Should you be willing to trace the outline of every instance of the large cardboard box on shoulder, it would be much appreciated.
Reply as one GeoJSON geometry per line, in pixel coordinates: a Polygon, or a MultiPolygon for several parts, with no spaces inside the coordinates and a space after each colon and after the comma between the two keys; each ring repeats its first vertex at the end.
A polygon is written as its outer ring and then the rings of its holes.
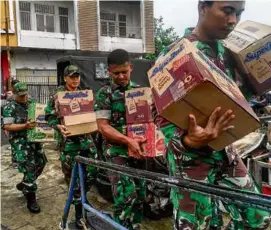
{"type": "Polygon", "coordinates": [[[92,90],[82,90],[78,91],[68,91],[58,92],[56,95],[56,108],[58,115],[61,120],[63,125],[67,127],[69,134],[66,136],[72,136],[79,135],[96,132],[98,129],[96,121],[96,117],[93,108],[93,94],[92,90]]]}
{"type": "Polygon", "coordinates": [[[266,91],[271,89],[271,26],[266,25],[259,23],[251,21],[245,21],[236,27],[232,33],[223,42],[226,47],[231,51],[235,58],[237,62],[238,66],[241,71],[242,75],[247,77],[255,93],[260,94],[266,91]]]}
{"type": "Polygon", "coordinates": [[[174,46],[169,53],[162,58],[149,70],[148,75],[158,113],[166,119],[178,126],[184,129],[188,129],[188,117],[190,113],[196,116],[198,124],[204,127],[207,123],[210,116],[216,107],[221,107],[223,112],[232,109],[236,117],[232,122],[235,128],[224,133],[209,145],[215,150],[220,150],[244,136],[260,127],[259,121],[256,115],[251,108],[242,94],[234,81],[229,78],[211,61],[190,42],[186,39],[182,39],[179,43],[174,46]]]}
{"type": "MultiPolygon", "coordinates": [[[[149,157],[153,158],[154,157],[163,156],[165,153],[166,148],[165,145],[164,140],[164,136],[161,130],[157,128],[157,127],[154,123],[150,122],[150,123],[137,124],[133,124],[127,125],[127,136],[133,139],[138,139],[136,138],[142,139],[142,138],[147,140],[147,142],[143,144],[143,153],[145,157],[149,157]]],[[[133,156],[129,150],[128,152],[128,156],[133,156]]]]}
{"type": "Polygon", "coordinates": [[[131,90],[125,91],[125,95],[126,115],[126,123],[129,124],[136,124],[152,122],[153,121],[152,112],[153,100],[152,95],[151,88],[147,87],[144,87],[140,88],[136,88],[131,90]]]}
{"type": "Polygon", "coordinates": [[[30,142],[52,142],[56,141],[56,133],[54,129],[49,126],[48,125],[45,119],[45,111],[44,111],[46,106],[47,105],[43,104],[33,102],[29,104],[28,115],[28,119],[33,122],[37,122],[38,123],[36,127],[27,131],[27,137],[30,142]]]}

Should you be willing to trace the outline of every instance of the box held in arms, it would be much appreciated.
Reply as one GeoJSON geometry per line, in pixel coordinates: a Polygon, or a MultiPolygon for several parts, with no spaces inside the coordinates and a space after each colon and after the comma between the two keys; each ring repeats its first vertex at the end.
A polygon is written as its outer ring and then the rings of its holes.
{"type": "Polygon", "coordinates": [[[62,119],[62,123],[67,127],[69,134],[66,136],[72,136],[86,134],[96,132],[98,129],[96,121],[96,116],[94,112],[90,112],[90,113],[79,114],[70,116],[64,116],[62,119]]]}
{"type": "Polygon", "coordinates": [[[56,101],[56,107],[59,117],[70,116],[80,114],[89,113],[93,112],[93,94],[92,90],[79,90],[77,91],[66,91],[58,92],[55,97],[56,101]]]}
{"type": "Polygon", "coordinates": [[[33,102],[29,104],[28,117],[28,119],[33,122],[37,122],[38,123],[36,127],[27,131],[27,137],[30,142],[52,142],[56,141],[56,133],[54,129],[49,126],[45,120],[45,112],[44,110],[46,106],[47,105],[33,102]]]}
{"type": "Polygon", "coordinates": [[[96,117],[93,108],[93,94],[92,90],[81,90],[77,91],[68,91],[58,92],[55,97],[56,103],[56,110],[60,119],[61,119],[62,124],[66,126],[68,130],[69,134],[66,136],[72,136],[79,135],[96,132],[98,129],[96,121],[96,117]]]}
{"type": "Polygon", "coordinates": [[[255,93],[260,94],[266,91],[271,89],[271,26],[266,25],[259,23],[251,21],[246,21],[237,26],[224,42],[225,46],[231,51],[237,62],[238,66],[241,71],[242,76],[246,77],[255,93]]]}
{"type": "Polygon", "coordinates": [[[256,115],[253,111],[240,91],[236,83],[229,78],[187,39],[183,39],[172,48],[170,52],[160,59],[148,72],[149,79],[158,113],[166,119],[181,128],[188,129],[188,118],[190,113],[196,116],[198,124],[204,127],[207,123],[210,116],[216,107],[222,107],[222,114],[229,109],[233,110],[236,117],[231,123],[235,128],[224,133],[209,145],[215,150],[220,150],[237,140],[260,127],[259,121],[256,115]]]}
{"type": "MultiPolygon", "coordinates": [[[[141,138],[145,138],[147,141],[143,144],[144,154],[145,157],[152,157],[163,156],[165,152],[165,148],[164,137],[163,133],[158,129],[154,123],[144,123],[142,124],[133,124],[127,125],[127,136],[133,139],[141,138]]],[[[128,152],[129,156],[132,156],[132,153],[130,151],[128,152]]]]}
{"type": "Polygon", "coordinates": [[[136,88],[131,90],[125,91],[125,95],[126,115],[126,123],[129,124],[136,124],[152,122],[153,121],[152,114],[152,110],[153,100],[152,95],[151,88],[147,87],[143,87],[141,88],[136,88]]]}

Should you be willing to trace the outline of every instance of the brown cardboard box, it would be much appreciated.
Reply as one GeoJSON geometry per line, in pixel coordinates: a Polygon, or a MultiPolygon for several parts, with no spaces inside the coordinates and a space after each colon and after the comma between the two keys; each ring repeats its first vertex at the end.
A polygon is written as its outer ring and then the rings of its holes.
{"type": "Polygon", "coordinates": [[[267,133],[269,143],[271,143],[271,122],[268,122],[268,126],[267,133]]]}
{"type": "MultiPolygon", "coordinates": [[[[145,157],[152,157],[163,156],[165,152],[166,147],[165,149],[164,137],[163,133],[158,129],[154,123],[144,123],[142,124],[137,124],[127,125],[127,136],[134,139],[139,138],[144,138],[148,141],[147,142],[143,144],[144,154],[145,157]]],[[[131,152],[129,151],[127,155],[132,156],[131,152]]]]}
{"type": "Polygon", "coordinates": [[[142,87],[144,88],[138,88],[126,91],[125,94],[126,114],[126,123],[129,124],[136,124],[152,122],[153,121],[152,114],[152,110],[153,100],[152,95],[151,88],[147,87],[142,87]]]}
{"type": "Polygon", "coordinates": [[[27,139],[31,142],[52,142],[56,141],[56,134],[54,129],[48,126],[48,125],[45,119],[45,109],[46,105],[34,102],[29,103],[28,112],[28,119],[33,122],[37,122],[38,124],[35,128],[27,130],[27,139]]]}
{"type": "Polygon", "coordinates": [[[35,103],[37,102],[32,102],[31,104],[30,102],[28,113],[28,119],[31,121],[39,123],[47,123],[47,121],[45,119],[45,109],[46,105],[45,104],[35,103]]]}
{"type": "Polygon", "coordinates": [[[70,134],[66,136],[69,136],[79,135],[96,132],[98,129],[96,121],[96,117],[94,112],[90,113],[79,114],[70,116],[64,116],[62,119],[62,123],[67,127],[68,131],[70,134]]]}
{"type": "Polygon", "coordinates": [[[225,46],[231,50],[233,54],[236,59],[240,69],[242,73],[245,73],[247,77],[250,82],[256,93],[260,94],[267,90],[271,90],[271,26],[266,25],[251,21],[247,21],[242,23],[238,26],[235,29],[224,42],[225,46]]]}
{"type": "Polygon", "coordinates": [[[256,115],[251,108],[235,83],[230,79],[218,68],[201,52],[195,48],[193,44],[186,39],[182,39],[166,56],[160,59],[148,73],[149,79],[158,113],[166,119],[178,126],[184,129],[188,129],[188,117],[190,113],[196,116],[198,124],[202,126],[206,125],[209,117],[215,108],[221,106],[223,112],[229,109],[233,110],[236,117],[232,123],[236,127],[233,130],[226,132],[210,144],[213,149],[220,150],[249,133],[259,128],[259,121],[256,115]]]}
{"type": "Polygon", "coordinates": [[[93,112],[93,94],[92,90],[81,90],[79,91],[68,91],[58,92],[56,95],[56,108],[58,113],[60,117],[73,115],[85,113],[89,112],[93,112]]]}
{"type": "Polygon", "coordinates": [[[28,141],[33,142],[42,142],[40,143],[49,142],[53,142],[57,141],[56,136],[55,130],[46,124],[42,123],[38,123],[36,127],[27,131],[27,137],[28,141]]]}

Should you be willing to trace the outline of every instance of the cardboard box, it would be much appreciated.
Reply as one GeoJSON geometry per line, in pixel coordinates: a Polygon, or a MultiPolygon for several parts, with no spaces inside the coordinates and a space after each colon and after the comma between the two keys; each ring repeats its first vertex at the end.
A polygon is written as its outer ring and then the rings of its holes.
{"type": "Polygon", "coordinates": [[[267,131],[268,142],[271,143],[271,122],[268,122],[267,131]]]}
{"type": "Polygon", "coordinates": [[[72,136],[86,134],[96,132],[98,129],[96,121],[96,117],[94,112],[91,113],[88,113],[80,114],[69,116],[64,116],[62,119],[62,123],[67,127],[68,131],[70,134],[66,136],[72,136]]]}
{"type": "Polygon", "coordinates": [[[55,142],[56,140],[56,134],[55,130],[46,124],[42,123],[38,123],[38,124],[35,128],[27,130],[27,137],[30,142],[55,142]]]}
{"type": "Polygon", "coordinates": [[[236,128],[226,132],[209,145],[215,150],[219,150],[239,139],[260,127],[259,121],[256,115],[251,108],[235,83],[230,79],[190,42],[186,39],[182,39],[179,43],[174,46],[171,51],[150,69],[148,73],[149,79],[158,113],[166,119],[178,126],[184,129],[188,129],[188,117],[190,113],[196,116],[198,124],[204,127],[207,123],[210,116],[216,107],[222,107],[222,113],[229,109],[233,110],[236,117],[232,123],[236,128]]]}
{"type": "Polygon", "coordinates": [[[45,109],[46,105],[34,102],[29,103],[28,112],[28,120],[38,123],[37,127],[27,130],[27,137],[30,142],[52,142],[56,141],[56,134],[54,129],[48,126],[47,122],[45,120],[45,109]]]}
{"type": "MultiPolygon", "coordinates": [[[[163,133],[156,127],[154,123],[142,123],[144,124],[139,124],[127,125],[127,136],[134,139],[139,138],[143,138],[147,139],[147,141],[143,146],[145,157],[150,157],[163,156],[165,152],[166,148],[165,149],[164,137],[163,133]]],[[[132,156],[131,152],[129,151],[127,155],[132,156]]]]}
{"type": "Polygon", "coordinates": [[[151,88],[147,87],[142,87],[144,88],[138,88],[126,91],[125,92],[126,117],[126,123],[129,124],[136,124],[152,122],[153,121],[152,114],[152,110],[153,100],[152,95],[151,88]]]}
{"type": "Polygon", "coordinates": [[[82,90],[78,91],[68,91],[58,92],[56,95],[56,109],[59,116],[60,117],[73,115],[91,112],[93,112],[93,94],[92,90],[82,90]]]}
{"type": "Polygon", "coordinates": [[[246,75],[251,85],[256,93],[260,94],[266,91],[271,89],[271,26],[266,25],[251,21],[247,21],[242,23],[238,26],[235,29],[224,42],[224,45],[231,50],[233,54],[237,61],[239,67],[242,73],[246,75]]]}
{"type": "Polygon", "coordinates": [[[47,123],[45,119],[45,109],[46,105],[45,104],[35,103],[37,102],[32,102],[29,104],[28,113],[28,119],[33,122],[44,123],[46,124],[47,123]]]}

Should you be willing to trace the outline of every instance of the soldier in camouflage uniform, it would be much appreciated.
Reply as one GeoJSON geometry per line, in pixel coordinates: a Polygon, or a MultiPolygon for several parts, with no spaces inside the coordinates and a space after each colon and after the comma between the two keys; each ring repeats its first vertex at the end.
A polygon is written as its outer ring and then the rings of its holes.
{"type": "MultiPolygon", "coordinates": [[[[106,160],[109,162],[121,165],[130,165],[136,161],[134,158],[128,157],[128,148],[131,150],[135,158],[142,158],[141,145],[145,140],[136,140],[126,137],[125,97],[124,96],[126,91],[140,86],[138,86],[130,80],[130,75],[133,68],[129,61],[128,53],[124,50],[119,49],[110,53],[108,57],[108,69],[111,79],[111,83],[104,86],[96,93],[96,102],[95,107],[96,115],[99,131],[104,137],[103,150],[106,160]]],[[[114,199],[114,215],[115,221],[130,229],[140,229],[140,223],[143,217],[143,203],[146,194],[145,181],[143,180],[137,180],[124,175],[112,172],[109,172],[109,176],[112,186],[112,191],[114,199]]],[[[143,161],[138,163],[142,165],[143,161]]]]}
{"type": "MultiPolygon", "coordinates": [[[[233,111],[227,111],[224,115],[220,116],[218,107],[211,116],[206,127],[201,127],[197,125],[196,119],[192,114],[189,118],[191,124],[187,133],[160,117],[156,116],[156,123],[162,130],[166,138],[167,146],[167,159],[171,175],[202,181],[209,183],[261,193],[260,189],[256,185],[252,178],[249,174],[243,162],[233,149],[229,146],[226,154],[225,150],[217,152],[206,146],[219,135],[226,130],[233,128],[229,125],[234,116],[233,111]]],[[[187,29],[184,37],[188,39],[223,71],[231,78],[235,78],[234,64],[228,52],[223,46],[219,39],[224,39],[235,26],[239,20],[244,8],[244,2],[241,1],[237,2],[199,1],[199,21],[197,27],[192,29],[187,29]]],[[[174,223],[175,229],[220,229],[223,225],[222,219],[219,212],[217,200],[211,200],[208,196],[199,194],[195,192],[185,192],[172,187],[171,197],[174,207],[174,223]]],[[[270,223],[270,214],[264,211],[243,206],[238,206],[232,203],[222,203],[230,214],[232,219],[227,229],[267,229],[270,223]]],[[[171,49],[176,43],[168,47],[162,52],[161,57],[171,49]]],[[[249,92],[244,92],[245,96],[249,97],[249,92]]]]}
{"type": "MultiPolygon", "coordinates": [[[[11,84],[11,91],[8,91],[7,93],[6,104],[7,104],[15,99],[15,95],[13,93],[14,85],[19,82],[18,80],[14,79],[12,79],[11,84]]],[[[16,159],[15,152],[11,150],[11,158],[12,166],[15,168],[19,167],[18,166],[16,159]]],[[[8,137],[9,137],[9,134],[7,130],[4,130],[5,135],[8,137]]],[[[2,111],[3,109],[1,105],[1,118],[3,113],[2,111]]],[[[1,128],[4,128],[2,122],[1,128]]]]}
{"type": "Polygon", "coordinates": [[[40,213],[40,208],[36,201],[36,195],[37,187],[36,180],[41,174],[47,161],[43,151],[40,143],[32,143],[27,140],[27,130],[35,127],[37,123],[29,122],[28,119],[28,104],[31,103],[28,99],[26,83],[20,82],[15,84],[14,88],[15,100],[10,101],[5,107],[3,113],[3,119],[4,129],[9,132],[10,142],[13,151],[16,157],[18,164],[18,168],[19,172],[24,174],[23,180],[16,186],[18,190],[22,191],[27,201],[27,207],[30,212],[36,213],[40,213]]]}
{"type": "MultiPolygon", "coordinates": [[[[75,163],[75,157],[79,155],[82,156],[94,159],[97,159],[97,151],[92,138],[90,134],[88,135],[80,135],[76,136],[66,137],[69,131],[64,125],[61,125],[60,121],[57,116],[55,108],[55,103],[54,96],[52,96],[45,109],[46,116],[45,117],[48,122],[49,126],[53,127],[57,131],[58,135],[58,140],[60,148],[60,158],[62,166],[62,170],[64,174],[66,180],[68,184],[70,183],[71,175],[72,170],[75,163]]],[[[76,91],[80,84],[80,76],[79,69],[73,65],[69,65],[64,70],[64,76],[65,86],[61,86],[56,89],[56,93],[63,91],[76,91]]],[[[75,216],[76,220],[75,223],[78,228],[82,229],[83,227],[81,222],[82,216],[82,208],[80,188],[79,177],[78,177],[76,182],[74,199],[73,202],[75,206],[75,216]]],[[[97,173],[97,168],[88,165],[86,166],[85,181],[86,189],[88,189],[91,185],[97,173]]]]}

